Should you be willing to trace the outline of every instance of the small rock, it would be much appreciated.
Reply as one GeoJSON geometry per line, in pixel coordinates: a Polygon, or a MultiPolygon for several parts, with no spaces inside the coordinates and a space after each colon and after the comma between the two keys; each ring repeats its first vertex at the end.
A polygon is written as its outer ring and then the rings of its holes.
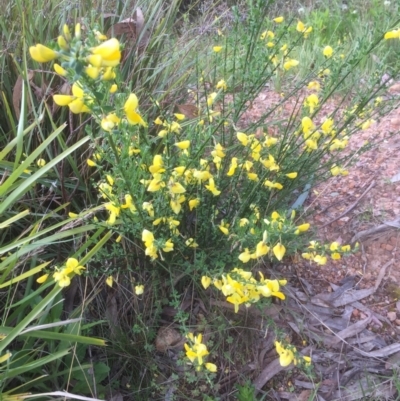
{"type": "Polygon", "coordinates": [[[390,244],[386,244],[385,247],[386,250],[389,251],[393,251],[394,247],[391,245],[390,244]]]}
{"type": "Polygon", "coordinates": [[[387,315],[388,318],[391,322],[396,321],[397,317],[396,312],[388,312],[387,315]]]}
{"type": "Polygon", "coordinates": [[[396,319],[395,322],[397,326],[400,326],[400,319],[396,319]]]}
{"type": "Polygon", "coordinates": [[[359,317],[360,315],[360,319],[366,319],[367,317],[367,315],[366,315],[362,312],[361,311],[359,317]]]}
{"type": "Polygon", "coordinates": [[[352,316],[356,318],[359,316],[360,312],[358,309],[354,309],[352,312],[352,316]]]}
{"type": "Polygon", "coordinates": [[[155,342],[156,349],[161,352],[165,352],[166,351],[172,347],[176,346],[182,339],[182,337],[178,331],[170,327],[164,327],[166,326],[159,328],[155,342]]]}

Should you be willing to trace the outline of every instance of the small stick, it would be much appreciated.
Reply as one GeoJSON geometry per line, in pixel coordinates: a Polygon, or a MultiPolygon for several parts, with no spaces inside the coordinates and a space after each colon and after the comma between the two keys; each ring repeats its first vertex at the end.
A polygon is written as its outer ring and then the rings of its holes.
{"type": "Polygon", "coordinates": [[[369,186],[359,198],[347,209],[340,215],[329,222],[320,227],[321,228],[323,228],[342,218],[343,217],[356,207],[357,205],[366,194],[372,189],[375,184],[375,180],[372,180],[372,181],[369,186]]]}

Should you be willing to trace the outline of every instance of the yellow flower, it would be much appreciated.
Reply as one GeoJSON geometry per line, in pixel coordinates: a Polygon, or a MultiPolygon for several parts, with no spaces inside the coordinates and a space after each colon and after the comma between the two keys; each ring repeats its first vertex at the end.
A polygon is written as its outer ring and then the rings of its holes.
{"type": "Polygon", "coordinates": [[[301,121],[302,129],[303,133],[306,135],[310,134],[315,128],[315,126],[313,122],[310,117],[306,116],[302,118],[302,123],[301,121]]]}
{"type": "Polygon", "coordinates": [[[286,249],[284,245],[280,243],[277,243],[273,248],[273,252],[276,257],[280,262],[285,254],[286,250],[286,249]]]}
{"type": "Polygon", "coordinates": [[[118,88],[117,84],[113,84],[111,87],[110,86],[109,93],[113,94],[114,93],[118,90],[118,88]]]}
{"type": "Polygon", "coordinates": [[[77,23],[75,26],[75,37],[78,39],[80,39],[81,35],[81,27],[80,23],[77,23]]]}
{"type": "Polygon", "coordinates": [[[319,100],[317,96],[318,95],[312,94],[306,98],[305,103],[304,103],[307,108],[308,106],[310,110],[310,114],[313,114],[314,112],[315,107],[318,105],[319,101],[319,100]]]}
{"type": "Polygon", "coordinates": [[[333,166],[330,171],[333,176],[341,175],[345,176],[348,175],[348,171],[338,166],[333,166]]]}
{"type": "Polygon", "coordinates": [[[78,217],[78,214],[71,212],[69,212],[68,215],[70,218],[74,218],[78,217]]]}
{"type": "Polygon", "coordinates": [[[225,81],[226,80],[221,79],[223,80],[218,81],[217,86],[216,84],[216,89],[222,89],[224,91],[228,90],[227,89],[227,85],[225,81]]]}
{"type": "Polygon", "coordinates": [[[98,165],[92,160],[90,159],[87,159],[87,163],[90,167],[94,167],[98,165]]]}
{"type": "Polygon", "coordinates": [[[385,40],[390,39],[396,39],[400,38],[400,29],[396,29],[385,33],[384,38],[385,40]]]}
{"type": "Polygon", "coordinates": [[[189,239],[185,241],[186,246],[194,248],[198,247],[198,245],[193,238],[189,238],[189,239]]]}
{"type": "Polygon", "coordinates": [[[335,252],[331,254],[331,256],[333,260],[337,260],[341,259],[341,257],[340,253],[336,252],[335,252]]]}
{"type": "Polygon", "coordinates": [[[279,24],[283,22],[284,21],[284,17],[282,16],[280,16],[273,19],[274,22],[279,24]]]}
{"type": "Polygon", "coordinates": [[[101,124],[101,126],[104,131],[111,132],[114,128],[116,126],[120,123],[121,119],[114,113],[110,113],[102,119],[101,124]]]}
{"type": "Polygon", "coordinates": [[[62,76],[66,76],[67,75],[67,71],[62,67],[58,64],[56,62],[53,66],[54,69],[56,73],[62,76]]]}
{"type": "Polygon", "coordinates": [[[71,36],[70,31],[68,25],[64,24],[63,27],[63,33],[66,40],[69,41],[71,40],[71,36]]]}
{"type": "Polygon", "coordinates": [[[221,51],[222,50],[222,46],[214,46],[213,49],[214,52],[217,53],[221,51]]]}
{"type": "Polygon", "coordinates": [[[235,157],[233,157],[231,161],[230,167],[228,173],[227,171],[227,176],[230,176],[234,175],[236,169],[238,165],[237,162],[238,159],[235,157]]]}
{"type": "Polygon", "coordinates": [[[101,66],[112,67],[118,65],[120,61],[121,57],[120,46],[119,42],[116,38],[112,38],[102,43],[96,47],[91,49],[91,54],[101,56],[102,60],[101,66]]]}
{"type": "Polygon", "coordinates": [[[283,189],[283,185],[279,183],[274,183],[268,180],[265,180],[264,185],[265,186],[271,188],[275,188],[279,190],[283,189]]]}
{"type": "Polygon", "coordinates": [[[180,121],[185,119],[185,115],[183,114],[178,113],[174,113],[174,115],[178,121],[179,119],[180,121]]]}
{"type": "Polygon", "coordinates": [[[68,258],[66,263],[66,267],[65,269],[67,273],[68,274],[72,273],[72,272],[76,274],[81,275],[81,270],[85,270],[85,267],[80,265],[77,259],[73,258],[68,258]]]}
{"type": "Polygon", "coordinates": [[[350,245],[345,245],[341,247],[341,250],[344,252],[349,252],[351,248],[350,245]]]}
{"type": "Polygon", "coordinates": [[[333,50],[331,46],[325,46],[323,50],[323,55],[328,58],[330,58],[332,56],[333,52],[333,50]]]}
{"type": "Polygon", "coordinates": [[[331,243],[330,246],[330,251],[335,251],[339,249],[340,244],[337,242],[335,241],[331,243]]]}
{"type": "Polygon", "coordinates": [[[29,49],[30,54],[33,60],[34,60],[40,63],[48,62],[53,60],[59,56],[59,54],[55,51],[47,47],[40,44],[35,45],[37,46],[31,46],[29,49]]]}
{"type": "Polygon", "coordinates": [[[124,110],[127,117],[129,123],[133,125],[139,124],[145,127],[148,126],[142,118],[141,115],[137,113],[138,104],[138,100],[136,95],[132,93],[128,98],[124,105],[124,110]]]}
{"type": "Polygon", "coordinates": [[[80,82],[75,82],[72,86],[72,95],[53,95],[53,99],[56,104],[60,106],[64,106],[68,105],[72,113],[77,114],[88,112],[91,110],[87,106],[84,101],[86,99],[89,104],[92,100],[90,97],[85,97],[85,94],[79,83],[80,82]]]}
{"type": "Polygon", "coordinates": [[[209,184],[204,186],[207,188],[214,196],[216,196],[220,195],[221,191],[220,191],[216,188],[215,183],[213,178],[210,178],[209,180],[209,184]]]}
{"type": "Polygon", "coordinates": [[[154,209],[153,205],[149,202],[143,202],[142,206],[143,210],[147,211],[147,212],[150,217],[154,217],[154,209]]]}
{"type": "Polygon", "coordinates": [[[261,241],[257,244],[256,248],[256,252],[255,253],[257,258],[259,258],[265,255],[267,255],[270,249],[263,241],[261,241]]]}
{"type": "Polygon", "coordinates": [[[113,278],[114,277],[110,276],[106,278],[106,284],[110,287],[114,286],[113,285],[113,278]]]}
{"type": "Polygon", "coordinates": [[[36,280],[37,282],[37,283],[41,284],[45,282],[48,279],[49,275],[49,274],[45,274],[43,275],[36,280]]]}
{"type": "Polygon", "coordinates": [[[63,270],[57,270],[53,275],[54,279],[58,284],[61,288],[66,287],[70,285],[71,280],[67,273],[66,273],[65,269],[61,269],[63,270]]]}
{"type": "Polygon", "coordinates": [[[275,344],[276,350],[279,355],[279,361],[282,367],[285,367],[290,365],[294,360],[295,359],[293,351],[284,348],[280,342],[276,341],[275,340],[275,344]]]}
{"type": "Polygon", "coordinates": [[[107,67],[102,76],[102,80],[107,81],[114,79],[115,79],[116,75],[112,67],[107,67]]]}
{"type": "Polygon", "coordinates": [[[188,140],[184,140],[186,141],[183,141],[175,143],[175,147],[176,146],[180,149],[185,150],[183,149],[188,149],[190,145],[190,141],[188,140]]]}
{"type": "Polygon", "coordinates": [[[224,221],[222,220],[220,225],[218,226],[220,230],[221,230],[224,235],[229,235],[229,225],[228,223],[224,223],[224,221]]]}
{"type": "Polygon", "coordinates": [[[364,130],[368,129],[374,122],[375,124],[375,120],[371,119],[366,120],[361,126],[361,129],[364,130]]]}
{"type": "Polygon", "coordinates": [[[310,81],[307,86],[308,89],[318,91],[320,90],[320,85],[318,81],[310,81]]]}
{"type": "Polygon", "coordinates": [[[144,292],[144,285],[138,285],[136,286],[135,287],[135,294],[138,295],[142,295],[144,292]]]}
{"type": "Polygon", "coordinates": [[[238,140],[240,141],[243,146],[247,146],[247,145],[249,142],[249,136],[242,132],[238,132],[236,135],[238,140]]]}
{"type": "Polygon", "coordinates": [[[94,31],[96,38],[100,41],[102,41],[107,40],[107,36],[96,30],[97,31],[94,31]]]}
{"type": "Polygon", "coordinates": [[[327,263],[327,259],[326,256],[318,255],[316,255],[313,260],[315,262],[320,265],[325,265],[327,263]]]}
{"type": "Polygon", "coordinates": [[[276,162],[274,157],[270,154],[268,156],[268,160],[262,159],[260,159],[261,163],[267,168],[271,171],[279,171],[280,169],[279,165],[276,162]]]}
{"type": "Polygon", "coordinates": [[[241,220],[240,218],[239,225],[241,227],[243,227],[249,224],[249,220],[246,218],[242,218],[241,220]]]}
{"type": "Polygon", "coordinates": [[[145,228],[142,232],[142,240],[145,244],[146,247],[151,247],[149,246],[153,245],[154,240],[154,236],[153,233],[146,229],[145,228]]]}
{"type": "Polygon", "coordinates": [[[110,214],[108,219],[107,222],[108,224],[113,225],[115,222],[120,213],[120,207],[116,206],[111,202],[104,204],[106,210],[108,210],[110,214]]]}
{"type": "Polygon", "coordinates": [[[97,79],[100,73],[100,68],[92,66],[87,66],[85,69],[85,73],[91,78],[95,80],[96,79],[97,79]]]}
{"type": "MultiPolygon", "coordinates": [[[[132,213],[136,212],[136,208],[133,202],[132,196],[129,194],[127,194],[124,196],[125,200],[125,204],[121,205],[121,208],[124,209],[129,209],[132,213]]],[[[118,240],[117,242],[119,242],[118,240]]]]}
{"type": "Polygon", "coordinates": [[[295,67],[299,64],[299,61],[294,59],[289,59],[285,62],[284,62],[283,66],[285,70],[289,70],[290,68],[295,67]]]}
{"type": "Polygon", "coordinates": [[[69,48],[68,44],[64,37],[60,35],[57,39],[58,47],[59,45],[62,50],[68,50],[69,48]]]}
{"type": "Polygon", "coordinates": [[[307,38],[309,34],[312,30],[312,28],[311,26],[307,28],[304,24],[304,23],[299,20],[298,21],[296,28],[297,31],[304,34],[304,37],[307,38]]]}
{"type": "Polygon", "coordinates": [[[214,92],[212,93],[207,96],[207,103],[208,107],[212,106],[212,104],[213,104],[216,97],[217,97],[217,93],[214,92]]]}
{"type": "Polygon", "coordinates": [[[41,158],[37,160],[37,163],[38,167],[44,167],[46,165],[46,161],[42,158],[41,158]]]}
{"type": "Polygon", "coordinates": [[[217,372],[217,366],[215,364],[211,363],[205,363],[205,365],[206,369],[213,373],[217,372]]]}
{"type": "Polygon", "coordinates": [[[202,287],[203,285],[204,289],[206,289],[210,286],[211,282],[211,278],[207,276],[202,276],[201,281],[202,287]]]}
{"type": "Polygon", "coordinates": [[[327,117],[321,126],[322,131],[327,135],[328,135],[332,132],[333,128],[334,122],[332,118],[328,118],[327,117]]]}
{"type": "Polygon", "coordinates": [[[189,201],[189,208],[191,212],[193,209],[198,207],[200,203],[200,201],[197,197],[196,199],[193,199],[189,201]]]}
{"type": "Polygon", "coordinates": [[[165,242],[164,247],[161,249],[165,252],[170,252],[174,250],[174,245],[170,238],[169,240],[165,242]]]}
{"type": "Polygon", "coordinates": [[[287,177],[291,179],[295,179],[297,177],[298,173],[297,172],[294,172],[286,174],[287,177]]]}
{"type": "Polygon", "coordinates": [[[308,223],[304,223],[304,224],[297,226],[297,231],[296,229],[295,234],[299,234],[300,232],[304,232],[308,230],[310,228],[310,224],[308,223]]]}

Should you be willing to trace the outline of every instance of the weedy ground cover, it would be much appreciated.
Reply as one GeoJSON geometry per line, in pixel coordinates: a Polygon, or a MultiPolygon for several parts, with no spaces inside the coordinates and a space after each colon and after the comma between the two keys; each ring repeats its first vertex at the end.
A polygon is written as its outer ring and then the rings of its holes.
{"type": "MultiPolygon", "coordinates": [[[[192,16],[180,15],[180,3],[144,2],[132,10],[118,2],[118,16],[103,13],[112,4],[100,3],[93,10],[87,2],[7,2],[0,22],[2,29],[1,102],[0,205],[2,235],[0,288],[7,289],[2,296],[1,389],[6,399],[64,390],[93,398],[103,398],[112,391],[123,391],[126,396],[155,399],[168,392],[177,399],[217,399],[234,391],[233,383],[244,383],[252,375],[234,368],[247,362],[257,338],[268,329],[276,331],[275,351],[282,367],[295,365],[312,376],[312,356],[300,354],[300,343],[292,346],[284,326],[274,323],[266,312],[285,299],[286,277],[277,277],[272,266],[297,254],[314,264],[325,264],[328,257],[336,260],[354,251],[348,244],[322,244],[312,240],[312,228],[301,214],[304,193],[313,185],[332,176],[347,174],[346,163],[353,155],[345,151],[352,134],[367,127],[397,105],[383,96],[389,78],[397,74],[398,21],[370,6],[370,14],[319,7],[301,11],[279,10],[272,2],[252,1],[227,8],[219,15],[216,8],[195,18],[208,27],[200,38],[184,30],[192,16]],[[243,114],[266,85],[274,86],[282,99],[255,121],[243,122],[243,114]],[[322,114],[322,106],[333,97],[339,106],[329,115],[322,114]],[[93,351],[93,347],[105,344],[94,336],[110,340],[110,348],[93,351]],[[242,313],[247,307],[258,311],[256,320],[242,313]],[[296,102],[289,119],[284,113],[286,104],[296,102]]],[[[248,383],[238,389],[238,400],[253,393],[248,383]]]]}

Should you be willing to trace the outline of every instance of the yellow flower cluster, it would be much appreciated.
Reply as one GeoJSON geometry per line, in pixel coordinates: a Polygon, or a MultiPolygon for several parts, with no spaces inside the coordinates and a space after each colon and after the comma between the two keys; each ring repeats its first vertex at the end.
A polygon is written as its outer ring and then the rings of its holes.
{"type": "MultiPolygon", "coordinates": [[[[106,81],[113,80],[116,75],[112,69],[120,63],[121,56],[120,45],[118,40],[114,38],[104,41],[106,37],[99,33],[96,35],[97,41],[101,43],[93,47],[82,41],[80,24],[75,25],[75,37],[72,36],[67,25],[63,26],[63,34],[59,36],[57,40],[58,50],[54,50],[40,44],[30,47],[29,51],[32,58],[36,61],[42,63],[51,61],[57,58],[61,60],[61,64],[54,64],[54,68],[57,73],[62,76],[68,76],[68,69],[74,70],[74,75],[84,71],[87,76],[95,80],[100,79],[106,81]]],[[[55,95],[53,98],[56,104],[60,106],[68,106],[73,113],[84,113],[90,111],[90,105],[93,101],[93,97],[84,93],[83,87],[79,82],[75,82],[72,88],[72,95],[55,95]]],[[[110,87],[111,92],[116,92],[116,86],[115,84],[110,87]]]]}
{"type": "MultiPolygon", "coordinates": [[[[323,148],[329,148],[330,152],[344,150],[348,143],[348,137],[345,131],[343,131],[338,135],[336,130],[334,128],[334,120],[330,117],[325,117],[318,129],[311,118],[308,116],[304,116],[301,121],[301,130],[303,134],[305,151],[306,150],[310,152],[316,150],[321,146],[323,148]]],[[[310,113],[312,114],[319,103],[318,95],[312,94],[305,99],[304,106],[308,108],[310,113]]],[[[311,89],[319,90],[319,82],[310,82],[308,86],[311,89]]],[[[334,175],[341,173],[341,169],[337,174],[331,173],[334,175]]]]}
{"type": "Polygon", "coordinates": [[[190,345],[187,343],[183,344],[185,349],[187,358],[189,359],[191,363],[195,365],[196,370],[201,370],[202,366],[204,365],[206,369],[213,373],[217,372],[217,366],[212,363],[204,363],[203,357],[210,355],[206,345],[202,343],[202,334],[199,334],[195,337],[193,333],[190,333],[186,336],[190,343],[190,345]]]}
{"type": "Polygon", "coordinates": [[[303,360],[306,366],[311,364],[311,357],[306,356],[302,356],[300,360],[297,356],[296,357],[297,352],[296,348],[292,346],[290,348],[286,348],[282,346],[281,342],[275,340],[275,344],[276,350],[279,355],[279,361],[282,367],[288,367],[293,361],[294,365],[296,365],[300,363],[302,359],[303,360]]]}
{"type": "MultiPolygon", "coordinates": [[[[66,263],[65,267],[61,269],[56,267],[56,272],[53,273],[53,277],[60,287],[65,287],[69,286],[71,282],[71,278],[76,274],[80,275],[85,268],[85,267],[80,265],[77,259],[73,258],[69,258],[66,263]]],[[[48,278],[50,274],[45,274],[38,278],[37,281],[40,284],[45,282],[48,278]]]]}
{"type": "MultiPolygon", "coordinates": [[[[63,34],[59,36],[57,41],[59,49],[56,51],[40,44],[29,48],[31,56],[35,61],[43,63],[59,58],[62,64],[54,64],[55,71],[62,76],[68,76],[68,71],[72,70],[71,77],[80,76],[82,72],[90,79],[106,82],[114,80],[116,76],[114,69],[120,62],[121,58],[120,42],[115,38],[108,39],[99,32],[95,32],[98,45],[94,46],[81,38],[80,24],[76,24],[75,29],[75,37],[72,36],[67,25],[64,25],[63,34]]],[[[91,112],[96,97],[82,80],[73,82],[72,89],[72,95],[58,94],[53,96],[54,102],[60,106],[68,106],[72,113],[77,114],[91,112]]],[[[124,104],[124,116],[116,112],[111,112],[101,117],[101,126],[104,131],[110,132],[118,126],[122,118],[125,117],[129,124],[147,126],[138,111],[138,99],[132,92],[124,104]]],[[[109,93],[115,93],[118,88],[116,84],[109,83],[108,88],[109,93]]]]}
{"type": "MultiPolygon", "coordinates": [[[[328,245],[322,245],[315,241],[310,241],[310,245],[308,246],[309,252],[302,253],[302,257],[307,260],[314,262],[319,265],[325,265],[328,261],[326,254],[328,252],[330,257],[334,260],[340,260],[342,254],[348,254],[351,250],[350,245],[341,245],[337,242],[333,242],[328,245]]],[[[355,245],[355,251],[358,247],[358,244],[355,245]]]]}
{"type": "Polygon", "coordinates": [[[153,260],[157,258],[161,248],[163,252],[170,252],[174,250],[174,244],[170,239],[161,244],[160,246],[159,242],[155,240],[154,235],[150,230],[144,229],[142,233],[142,240],[145,246],[145,254],[153,260]]]}
{"type": "MultiPolygon", "coordinates": [[[[247,263],[251,260],[258,259],[266,255],[268,255],[271,250],[275,257],[280,261],[282,260],[286,252],[286,248],[280,241],[276,242],[274,246],[268,244],[268,235],[267,231],[264,231],[262,240],[258,242],[255,248],[251,251],[247,247],[238,257],[243,263],[247,263]]],[[[271,215],[271,220],[265,219],[263,221],[268,227],[270,231],[272,230],[278,233],[283,231],[287,234],[291,234],[298,235],[302,232],[307,231],[310,227],[310,223],[305,223],[298,226],[295,226],[292,221],[294,217],[294,212],[290,220],[281,215],[275,210],[271,215]]],[[[242,227],[248,225],[250,220],[246,219],[240,219],[239,226],[242,227]]],[[[259,212],[256,209],[253,220],[256,223],[259,219],[259,212]]],[[[250,233],[253,234],[252,229],[250,229],[250,233]]]]}
{"type": "Polygon", "coordinates": [[[245,304],[248,308],[251,304],[259,301],[261,297],[270,298],[268,297],[274,296],[285,300],[285,295],[280,291],[280,287],[286,284],[287,280],[273,280],[265,279],[262,273],[259,273],[260,277],[259,282],[253,277],[252,272],[237,268],[235,268],[229,274],[221,276],[221,279],[212,279],[207,276],[203,276],[201,280],[203,286],[206,290],[211,283],[219,290],[222,292],[228,302],[233,304],[235,309],[235,313],[237,313],[241,304],[245,304]]]}

